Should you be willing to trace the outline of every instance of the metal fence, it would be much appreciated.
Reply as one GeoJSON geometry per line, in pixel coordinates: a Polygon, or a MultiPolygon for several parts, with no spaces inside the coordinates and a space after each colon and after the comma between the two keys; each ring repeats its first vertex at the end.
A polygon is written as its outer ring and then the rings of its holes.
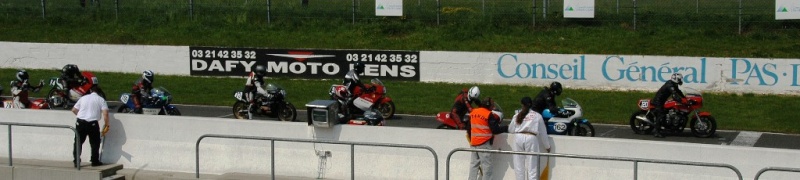
{"type": "Polygon", "coordinates": [[[789,172],[800,173],[800,168],[795,168],[777,167],[769,167],[759,170],[754,179],[757,180],[759,180],[760,176],[764,173],[768,171],[774,171],[789,172]]]}
{"type": "Polygon", "coordinates": [[[196,145],[196,178],[199,178],[200,174],[200,166],[199,161],[200,157],[199,148],[200,142],[205,138],[239,139],[256,140],[266,140],[271,142],[270,148],[271,156],[271,173],[272,179],[275,179],[275,141],[292,142],[318,143],[350,145],[351,175],[351,179],[355,179],[355,156],[354,147],[355,145],[364,146],[373,146],[390,147],[401,148],[424,149],[429,151],[432,153],[434,162],[434,179],[438,179],[438,157],[435,151],[431,148],[427,146],[417,145],[396,144],[382,143],[373,143],[357,142],[339,141],[317,140],[284,138],[264,137],[248,136],[226,135],[212,134],[206,134],[198,138],[196,145]]]}
{"type": "Polygon", "coordinates": [[[6,18],[28,17],[61,18],[79,16],[95,19],[124,19],[142,22],[174,21],[179,20],[198,19],[231,23],[271,23],[275,21],[285,21],[297,23],[315,20],[322,21],[339,20],[345,22],[360,23],[390,21],[410,21],[434,24],[462,25],[523,26],[567,27],[574,26],[598,26],[602,25],[634,30],[643,28],[684,26],[717,29],[728,29],[734,32],[762,29],[799,29],[800,20],[775,20],[775,0],[756,0],[752,1],[736,0],[595,0],[595,19],[571,19],[563,18],[564,0],[404,0],[404,17],[375,17],[375,0],[129,0],[87,0],[87,7],[81,7],[78,0],[5,0],[0,3],[0,13],[6,18]]]}
{"type": "MultiPolygon", "coordinates": [[[[78,133],[75,127],[66,125],[62,125],[40,124],[22,123],[4,122],[0,122],[0,125],[4,125],[8,126],[8,144],[9,162],[9,166],[13,166],[13,162],[12,141],[12,126],[24,126],[33,127],[54,128],[62,128],[69,129],[73,131],[75,135],[75,140],[79,139],[78,138],[78,133]]],[[[81,151],[81,147],[78,143],[74,143],[76,151],[75,150],[74,159],[78,160],[78,165],[80,162],[80,158],[78,158],[81,151]]],[[[80,170],[80,166],[76,166],[77,169],[80,170]]]]}
{"type": "Polygon", "coordinates": [[[446,179],[450,180],[450,160],[453,154],[460,151],[491,153],[506,154],[529,155],[536,155],[537,159],[541,156],[556,157],[597,160],[618,161],[626,161],[633,162],[633,178],[638,180],[638,163],[645,163],[670,164],[679,165],[699,166],[712,167],[717,167],[730,169],[736,173],[738,179],[742,180],[743,178],[739,170],[735,167],[728,164],[712,163],[696,162],[682,161],[666,160],[646,159],[636,158],[614,157],[580,155],[545,153],[511,151],[491,150],[478,149],[462,148],[458,148],[449,152],[446,162],[446,179]]]}

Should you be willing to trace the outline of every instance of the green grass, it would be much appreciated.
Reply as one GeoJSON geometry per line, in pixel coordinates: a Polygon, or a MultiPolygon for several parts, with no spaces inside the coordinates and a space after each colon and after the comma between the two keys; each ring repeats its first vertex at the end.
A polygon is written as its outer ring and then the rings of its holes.
{"type": "MultiPolygon", "coordinates": [[[[436,1],[406,1],[404,17],[374,17],[372,0],[358,0],[354,15],[351,1],[311,1],[307,7],[300,6],[299,1],[272,1],[269,22],[267,18],[266,0],[195,0],[191,18],[187,0],[140,0],[120,1],[119,8],[111,1],[81,9],[76,1],[47,1],[45,19],[38,1],[12,0],[0,2],[0,41],[59,43],[81,43],[282,48],[407,50],[584,54],[693,56],[704,57],[800,58],[800,20],[774,21],[774,0],[743,3],[742,34],[738,34],[738,5],[731,2],[686,0],[654,1],[638,1],[636,27],[634,31],[632,1],[620,1],[619,14],[614,0],[596,0],[596,19],[562,19],[562,1],[553,0],[547,11],[547,19],[542,18],[541,0],[536,6],[536,26],[533,26],[533,4],[527,0],[501,0],[483,1],[441,0],[441,9],[438,14],[436,1]],[[437,15],[442,21],[437,25],[437,15]]],[[[706,110],[715,116],[721,129],[800,133],[800,112],[791,110],[800,109],[797,96],[763,95],[747,94],[707,94],[706,110]]],[[[385,81],[390,96],[395,100],[399,113],[432,115],[450,108],[457,91],[472,85],[462,84],[405,82],[385,81]]],[[[233,102],[232,93],[242,87],[244,78],[208,78],[181,76],[158,76],[155,83],[172,91],[177,103],[231,106],[233,102]]],[[[564,95],[584,104],[587,118],[596,123],[626,124],[639,98],[652,98],[653,92],[621,92],[566,89],[564,95]]],[[[326,98],[329,86],[341,80],[309,80],[269,79],[287,88],[290,101],[299,107],[312,100],[326,98]]],[[[495,85],[480,85],[484,96],[492,96],[508,111],[518,108],[517,101],[523,96],[534,96],[542,87],[495,85]]],[[[99,72],[102,86],[112,99],[129,90],[137,75],[99,72]]],[[[31,70],[32,79],[45,79],[59,74],[56,70],[31,70]]],[[[8,82],[14,70],[0,67],[0,80],[8,82]]],[[[34,95],[43,96],[46,91],[34,95]]]]}
{"type": "MultiPolygon", "coordinates": [[[[763,95],[745,94],[741,95],[731,94],[705,94],[705,101],[703,110],[711,112],[716,119],[720,129],[759,131],[789,133],[800,133],[800,123],[795,118],[800,116],[800,112],[787,110],[800,109],[800,104],[796,103],[800,98],[795,96],[763,95]]],[[[455,96],[460,90],[472,86],[467,84],[404,82],[386,81],[387,93],[396,103],[397,113],[408,114],[433,115],[441,111],[449,111],[455,96]]],[[[205,78],[201,77],[157,75],[155,85],[164,87],[172,92],[175,104],[195,104],[225,106],[232,106],[234,102],[233,92],[242,89],[245,78],[205,78]]],[[[627,124],[631,114],[638,109],[636,104],[639,99],[652,97],[655,92],[628,91],[624,92],[566,89],[558,99],[569,97],[581,103],[587,117],[592,123],[627,124]]],[[[287,89],[288,99],[297,107],[303,108],[304,104],[316,99],[327,99],[330,85],[340,83],[340,80],[313,80],[267,79],[267,83],[275,83],[287,89]]],[[[514,109],[520,108],[519,99],[524,96],[535,96],[542,87],[499,85],[480,85],[483,97],[493,97],[507,113],[512,113],[514,109]]],[[[132,85],[139,75],[127,73],[95,72],[110,101],[117,101],[121,93],[129,92],[132,85]]],[[[28,70],[34,82],[40,79],[46,80],[59,74],[58,70],[28,70]]],[[[16,69],[0,69],[0,75],[12,75],[16,69]]],[[[49,87],[38,93],[31,94],[35,97],[45,96],[49,87]]],[[[11,76],[2,76],[2,82],[12,81],[11,76]]]]}

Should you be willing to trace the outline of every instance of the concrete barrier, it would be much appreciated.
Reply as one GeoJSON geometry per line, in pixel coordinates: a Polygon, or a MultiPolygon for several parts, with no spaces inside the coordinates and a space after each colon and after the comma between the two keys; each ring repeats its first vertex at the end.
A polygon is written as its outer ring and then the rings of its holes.
{"type": "MultiPolygon", "coordinates": [[[[439,159],[439,179],[445,179],[445,164],[448,152],[456,148],[468,147],[464,131],[393,127],[377,127],[342,125],[331,128],[313,128],[301,122],[250,121],[216,118],[135,115],[130,114],[112,114],[111,129],[106,139],[102,160],[107,163],[122,163],[126,168],[158,171],[195,172],[195,147],[197,139],[204,134],[221,134],[268,137],[424,145],[435,150],[439,159]]],[[[551,136],[554,153],[660,159],[730,164],[738,168],[746,179],[752,179],[760,169],[768,166],[795,167],[799,151],[794,150],[635,140],[622,139],[551,136]]],[[[279,176],[320,177],[334,179],[350,179],[350,146],[312,143],[275,142],[275,171],[279,176]],[[316,151],[331,151],[332,156],[323,161],[316,155],[316,151]]],[[[426,150],[355,146],[355,174],[358,179],[434,179],[434,158],[426,150]]],[[[270,142],[251,140],[205,139],[200,143],[200,172],[206,174],[220,174],[233,172],[263,174],[270,174],[270,142]]],[[[13,157],[18,158],[71,161],[72,131],[27,127],[12,127],[13,157]]],[[[633,163],[563,158],[552,158],[550,162],[552,179],[633,179],[633,163]]],[[[736,174],[728,169],[639,163],[639,179],[735,179],[736,174]]],[[[74,117],[69,111],[0,109],[0,121],[68,125],[74,124],[74,117]]],[[[451,179],[467,179],[469,152],[454,153],[451,163],[451,179]]],[[[513,179],[514,174],[510,155],[494,155],[496,179],[513,179]]],[[[496,137],[495,149],[509,150],[513,135],[503,134],[496,137]]],[[[8,128],[3,126],[0,130],[0,154],[8,154],[8,128]]],[[[763,174],[763,179],[799,179],[800,174],[784,173],[763,174]]],[[[88,159],[89,148],[87,142],[84,146],[83,160],[88,159]]]]}

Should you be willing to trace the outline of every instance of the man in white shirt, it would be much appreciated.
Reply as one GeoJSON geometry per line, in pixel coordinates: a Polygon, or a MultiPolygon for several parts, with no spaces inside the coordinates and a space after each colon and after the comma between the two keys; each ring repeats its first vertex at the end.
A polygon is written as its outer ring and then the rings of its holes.
{"type": "MultiPolygon", "coordinates": [[[[104,98],[100,97],[96,92],[97,88],[96,86],[91,88],[91,94],[81,97],[73,107],[72,112],[77,116],[76,128],[78,132],[80,141],[79,148],[85,141],[88,134],[91,150],[91,166],[99,166],[103,165],[99,158],[100,138],[101,134],[98,122],[102,116],[105,125],[102,133],[103,137],[107,133],[109,126],[109,122],[108,107],[104,98]]],[[[80,151],[75,158],[74,162],[76,167],[80,164],[80,151]]],[[[74,149],[73,154],[75,154],[81,149],[74,149]]],[[[75,143],[78,143],[77,138],[75,143]]]]}

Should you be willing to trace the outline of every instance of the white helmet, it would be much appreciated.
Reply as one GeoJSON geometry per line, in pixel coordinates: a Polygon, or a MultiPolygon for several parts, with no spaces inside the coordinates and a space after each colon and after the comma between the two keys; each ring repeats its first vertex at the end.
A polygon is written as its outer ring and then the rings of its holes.
{"type": "Polygon", "coordinates": [[[476,86],[474,86],[470,88],[468,92],[468,100],[470,101],[474,100],[478,100],[478,99],[480,95],[480,91],[478,87],[476,86]]]}
{"type": "Polygon", "coordinates": [[[683,84],[683,80],[682,82],[683,75],[680,73],[676,73],[672,74],[670,81],[679,85],[682,85],[683,84]]]}

